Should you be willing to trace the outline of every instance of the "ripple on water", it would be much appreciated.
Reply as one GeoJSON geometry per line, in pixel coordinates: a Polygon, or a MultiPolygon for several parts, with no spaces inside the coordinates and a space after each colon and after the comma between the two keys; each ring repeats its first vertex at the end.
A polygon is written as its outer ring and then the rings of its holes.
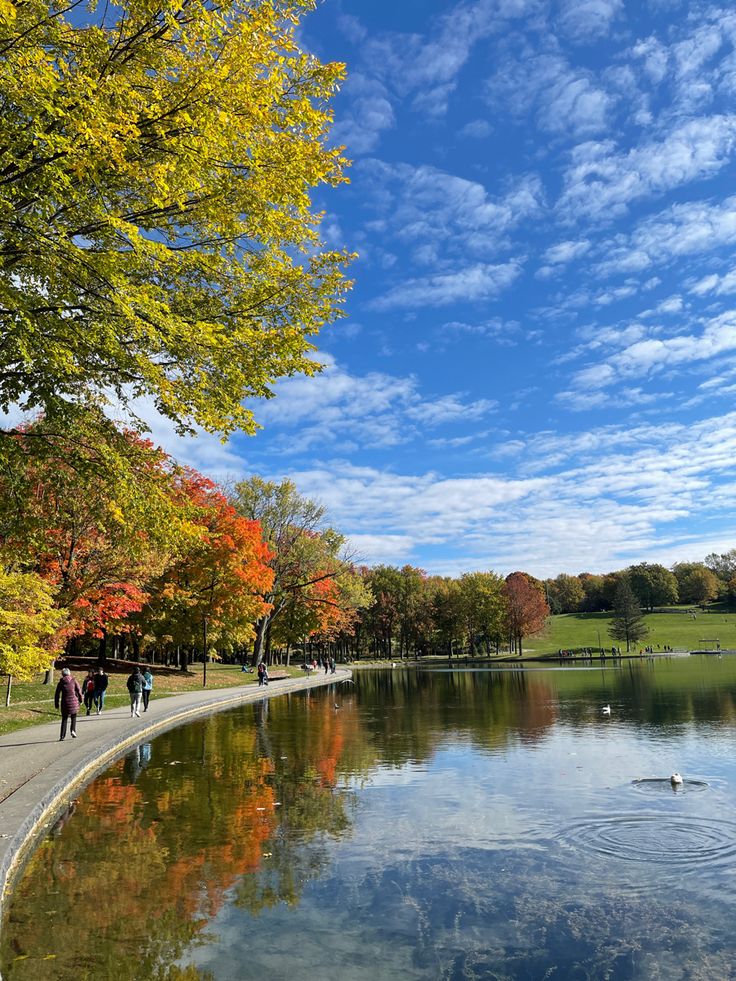
{"type": "Polygon", "coordinates": [[[709,786],[707,782],[693,779],[685,779],[682,784],[672,785],[670,778],[640,778],[632,781],[632,787],[638,791],[650,795],[659,795],[664,794],[668,795],[677,794],[697,793],[706,790],[709,786]]]}
{"type": "Polygon", "coordinates": [[[727,867],[736,854],[736,823],[693,816],[656,813],[652,814],[621,814],[583,820],[571,824],[558,835],[564,844],[575,846],[612,860],[667,868],[680,875],[691,870],[703,871],[705,867],[715,870],[727,867]]]}

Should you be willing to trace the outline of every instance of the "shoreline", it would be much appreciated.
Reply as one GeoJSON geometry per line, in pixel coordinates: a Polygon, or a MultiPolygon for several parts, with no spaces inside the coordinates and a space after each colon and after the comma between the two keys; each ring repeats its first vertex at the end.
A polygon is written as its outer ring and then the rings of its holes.
{"type": "Polygon", "coordinates": [[[0,738],[0,752],[3,762],[0,779],[0,929],[3,921],[4,905],[27,858],[55,817],[69,805],[69,798],[138,743],[208,714],[282,695],[349,681],[353,673],[349,669],[339,667],[334,675],[316,674],[310,677],[283,679],[271,682],[268,688],[255,687],[206,690],[164,697],[150,702],[149,713],[131,719],[127,705],[106,710],[100,715],[78,716],[77,727],[79,738],[73,741],[68,735],[64,748],[59,743],[60,717],[55,721],[14,731],[0,738]]]}

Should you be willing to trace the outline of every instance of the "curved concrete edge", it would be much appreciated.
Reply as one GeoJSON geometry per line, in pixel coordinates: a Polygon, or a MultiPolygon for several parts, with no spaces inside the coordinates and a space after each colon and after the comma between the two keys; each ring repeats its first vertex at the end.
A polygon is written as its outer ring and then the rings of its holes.
{"type": "MultiPolygon", "coordinates": [[[[334,675],[323,675],[272,682],[268,688],[220,689],[212,693],[189,693],[159,699],[156,704],[162,706],[172,703],[166,714],[135,729],[110,738],[94,740],[85,744],[85,752],[61,777],[48,780],[49,770],[45,769],[31,774],[27,781],[12,793],[14,810],[22,810],[26,815],[10,831],[6,831],[7,821],[0,824],[3,833],[0,842],[0,928],[2,924],[5,905],[18,877],[40,838],[60,812],[68,806],[70,794],[80,792],[83,787],[128,751],[131,747],[195,719],[241,705],[350,680],[353,672],[339,668],[334,675]],[[196,696],[196,704],[191,704],[192,696],[196,696]],[[188,704],[181,704],[189,695],[188,704]]],[[[59,725],[52,722],[55,731],[59,725]]]]}

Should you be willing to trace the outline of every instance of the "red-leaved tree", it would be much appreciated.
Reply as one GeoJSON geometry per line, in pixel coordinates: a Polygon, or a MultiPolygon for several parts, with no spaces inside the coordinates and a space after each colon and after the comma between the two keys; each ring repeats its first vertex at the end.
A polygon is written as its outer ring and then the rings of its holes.
{"type": "Polygon", "coordinates": [[[521,657],[523,637],[537,632],[543,628],[550,609],[545,599],[542,584],[524,572],[514,572],[506,578],[503,589],[506,603],[506,617],[509,636],[516,653],[521,657]]]}

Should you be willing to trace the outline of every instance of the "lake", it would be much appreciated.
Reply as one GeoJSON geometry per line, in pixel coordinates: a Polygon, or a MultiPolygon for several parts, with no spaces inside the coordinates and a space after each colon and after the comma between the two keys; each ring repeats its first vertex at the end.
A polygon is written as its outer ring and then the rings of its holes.
{"type": "Polygon", "coordinates": [[[243,979],[648,979],[724,979],[736,977],[732,928],[736,902],[736,656],[642,660],[617,666],[448,671],[404,669],[356,672],[354,683],[279,698],[212,716],[144,743],[91,783],[34,852],[7,906],[0,948],[0,969],[5,980],[236,981],[243,979]],[[673,788],[668,777],[675,770],[684,775],[683,787],[673,788]]]}

